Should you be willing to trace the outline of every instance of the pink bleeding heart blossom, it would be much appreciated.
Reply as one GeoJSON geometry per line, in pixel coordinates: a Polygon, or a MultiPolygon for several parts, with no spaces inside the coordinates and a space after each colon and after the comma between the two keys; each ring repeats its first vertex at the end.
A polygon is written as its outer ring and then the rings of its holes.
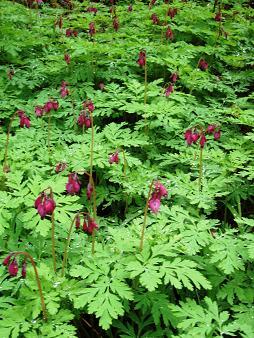
{"type": "Polygon", "coordinates": [[[132,12],[133,10],[133,8],[131,4],[128,6],[128,12],[132,12]]]}
{"type": "Polygon", "coordinates": [[[207,133],[210,134],[214,133],[216,126],[214,125],[208,125],[207,129],[207,133]]]}
{"type": "Polygon", "coordinates": [[[159,198],[168,196],[168,192],[166,188],[163,184],[158,181],[156,181],[155,184],[155,191],[157,195],[155,195],[159,198]]]}
{"type": "Polygon", "coordinates": [[[153,213],[157,213],[159,211],[161,203],[160,199],[155,193],[151,198],[148,203],[150,209],[153,213]]]}
{"type": "Polygon", "coordinates": [[[172,41],[174,36],[173,33],[173,32],[168,26],[168,28],[165,34],[166,35],[166,39],[171,40],[172,41]]]}
{"type": "Polygon", "coordinates": [[[144,51],[140,51],[139,53],[139,57],[137,61],[137,63],[138,63],[140,67],[144,67],[146,64],[146,52],[144,51]]]}
{"type": "Polygon", "coordinates": [[[177,9],[175,8],[169,8],[167,15],[170,16],[171,19],[173,19],[177,13],[177,9]]]}
{"type": "Polygon", "coordinates": [[[115,31],[118,31],[119,27],[119,21],[118,17],[115,16],[113,20],[113,27],[115,31]]]}
{"type": "Polygon", "coordinates": [[[71,58],[69,54],[64,54],[64,59],[68,66],[70,64],[71,60],[71,58]]]}
{"type": "Polygon", "coordinates": [[[81,224],[80,215],[78,214],[75,219],[75,225],[76,229],[79,229],[81,224]]]}
{"type": "Polygon", "coordinates": [[[188,145],[191,145],[193,141],[192,136],[192,131],[191,129],[187,129],[185,132],[184,137],[188,145]]]}
{"type": "Polygon", "coordinates": [[[95,24],[96,23],[92,22],[90,23],[89,24],[89,31],[88,31],[91,37],[93,37],[96,33],[95,24]]]}
{"type": "Polygon", "coordinates": [[[44,113],[44,107],[38,105],[38,106],[35,107],[35,115],[38,117],[42,117],[44,113]]]}
{"type": "Polygon", "coordinates": [[[86,222],[84,219],[83,230],[83,231],[90,235],[92,235],[94,231],[98,229],[98,225],[97,224],[93,218],[88,217],[88,221],[86,222]]]}
{"type": "Polygon", "coordinates": [[[62,82],[60,90],[61,97],[64,97],[69,95],[69,89],[67,87],[67,82],[63,81],[62,82]]]}
{"type": "Polygon", "coordinates": [[[203,58],[199,60],[198,67],[202,70],[204,71],[208,69],[208,64],[203,58]]]}
{"type": "Polygon", "coordinates": [[[159,23],[159,19],[155,13],[154,12],[151,16],[152,21],[154,25],[158,25],[159,23]]]}
{"type": "Polygon", "coordinates": [[[23,278],[26,278],[26,270],[27,264],[26,266],[26,261],[23,261],[22,265],[22,269],[21,274],[23,278]]]}
{"type": "Polygon", "coordinates": [[[63,162],[59,162],[56,166],[55,168],[55,172],[58,173],[64,171],[67,167],[67,163],[63,162]]]}
{"type": "Polygon", "coordinates": [[[70,173],[68,177],[68,181],[66,185],[66,189],[68,193],[68,194],[73,195],[79,193],[81,186],[80,182],[76,173],[70,173]]]}
{"type": "Polygon", "coordinates": [[[116,152],[110,155],[109,158],[109,164],[113,164],[114,163],[118,164],[119,162],[119,153],[117,150],[116,152]]]}
{"type": "Polygon", "coordinates": [[[204,146],[207,141],[206,137],[205,136],[203,132],[200,136],[200,140],[199,144],[200,142],[200,147],[203,148],[204,148],[204,146]]]}
{"type": "Polygon", "coordinates": [[[174,88],[172,84],[170,84],[165,90],[165,96],[168,97],[174,90],[174,88]]]}
{"type": "Polygon", "coordinates": [[[214,140],[219,140],[221,136],[221,131],[219,130],[217,131],[215,131],[214,134],[214,140]]]}
{"type": "Polygon", "coordinates": [[[220,12],[216,13],[216,14],[214,18],[215,21],[220,22],[222,21],[222,14],[223,13],[220,12]]]}
{"type": "Polygon", "coordinates": [[[98,9],[94,7],[88,7],[87,10],[87,12],[95,14],[97,13],[98,9]]]}
{"type": "Polygon", "coordinates": [[[90,201],[93,191],[93,185],[89,183],[88,182],[86,193],[88,201],[89,199],[90,201]]]}
{"type": "Polygon", "coordinates": [[[192,133],[191,138],[193,143],[196,143],[200,136],[201,135],[197,132],[193,132],[195,133],[192,133]]]}
{"type": "Polygon", "coordinates": [[[39,215],[40,215],[41,219],[44,219],[47,215],[51,215],[53,213],[56,206],[56,204],[53,198],[52,194],[49,195],[44,192],[42,192],[36,199],[34,205],[34,206],[37,210],[39,215]]]}
{"type": "Polygon", "coordinates": [[[30,120],[26,115],[24,111],[18,110],[20,111],[17,111],[20,121],[20,127],[23,128],[25,127],[30,128],[31,123],[30,120]]]}
{"type": "Polygon", "coordinates": [[[16,276],[18,272],[18,264],[16,259],[14,258],[12,262],[9,264],[8,269],[10,275],[12,276],[16,276]]]}
{"type": "Polygon", "coordinates": [[[175,72],[171,74],[173,75],[170,76],[170,80],[174,83],[178,80],[178,74],[175,72]]]}
{"type": "Polygon", "coordinates": [[[10,260],[13,254],[10,254],[4,259],[3,264],[4,265],[6,266],[9,265],[10,260]]]}

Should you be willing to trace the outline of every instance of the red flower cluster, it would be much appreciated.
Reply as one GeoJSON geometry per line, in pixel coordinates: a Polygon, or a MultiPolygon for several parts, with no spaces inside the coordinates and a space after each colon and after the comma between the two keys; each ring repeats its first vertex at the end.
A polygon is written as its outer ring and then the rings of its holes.
{"type": "Polygon", "coordinates": [[[39,105],[35,107],[35,113],[37,117],[39,117],[43,116],[44,113],[47,113],[51,111],[52,110],[58,110],[59,106],[59,105],[58,101],[52,101],[50,100],[43,105],[45,106],[39,106],[39,105]]]}
{"type": "Polygon", "coordinates": [[[148,203],[150,209],[153,213],[157,213],[159,210],[161,202],[161,198],[164,197],[168,196],[168,192],[164,185],[163,185],[158,181],[156,181],[154,186],[154,190],[150,199],[148,203]]]}
{"type": "Polygon", "coordinates": [[[93,190],[93,185],[89,183],[88,182],[86,194],[87,195],[87,199],[90,200],[94,189],[93,190]]]}
{"type": "Polygon", "coordinates": [[[95,108],[93,102],[90,100],[88,100],[84,102],[83,103],[84,110],[82,110],[79,116],[77,122],[80,127],[86,126],[86,128],[90,128],[91,127],[91,123],[90,114],[91,113],[93,112],[95,108]],[[86,111],[88,110],[89,112],[86,111]]]}
{"type": "Polygon", "coordinates": [[[133,8],[131,4],[128,6],[128,11],[131,12],[132,12],[133,8]]]}
{"type": "Polygon", "coordinates": [[[30,128],[31,123],[29,118],[26,116],[24,111],[20,110],[18,110],[17,113],[19,117],[20,121],[20,127],[23,128],[25,127],[30,128]]]}
{"type": "Polygon", "coordinates": [[[137,63],[138,63],[140,67],[144,67],[146,63],[146,52],[144,51],[140,51],[139,53],[139,57],[137,61],[137,63]]]}
{"type": "MultiPolygon", "coordinates": [[[[83,217],[83,223],[82,230],[88,234],[93,234],[93,231],[98,229],[98,226],[94,219],[89,216],[88,214],[84,214],[83,217]]],[[[81,220],[80,215],[79,213],[76,217],[75,221],[75,225],[76,229],[80,229],[81,225],[81,220]]]]}
{"type": "Polygon", "coordinates": [[[201,130],[199,131],[196,129],[195,128],[192,132],[192,129],[187,129],[184,135],[184,137],[188,145],[194,144],[199,140],[200,147],[203,148],[205,144],[207,141],[206,134],[213,134],[214,136],[214,140],[219,140],[221,135],[221,131],[220,131],[219,127],[218,127],[214,125],[208,125],[206,131],[201,130]]]}
{"type": "Polygon", "coordinates": [[[79,193],[81,186],[81,184],[76,173],[70,173],[68,177],[68,181],[66,185],[66,191],[69,193],[67,194],[73,195],[79,193]]]}
{"type": "Polygon", "coordinates": [[[109,156],[109,160],[108,160],[110,164],[116,163],[117,165],[119,162],[119,153],[117,150],[116,152],[112,154],[109,156]]]}
{"type": "Polygon", "coordinates": [[[36,199],[34,205],[42,219],[44,219],[47,215],[51,215],[53,212],[56,206],[56,204],[53,198],[53,195],[51,191],[50,194],[48,194],[44,191],[40,193],[40,194],[36,199]]]}
{"type": "Polygon", "coordinates": [[[198,67],[202,70],[207,70],[208,68],[208,63],[202,58],[201,58],[198,63],[198,67]]]}
{"type": "Polygon", "coordinates": [[[67,85],[67,82],[63,81],[62,82],[60,90],[60,93],[62,98],[69,95],[69,89],[67,87],[68,83],[67,85]]]}
{"type": "Polygon", "coordinates": [[[67,30],[66,28],[66,36],[69,37],[73,36],[76,37],[78,36],[78,31],[68,28],[67,30]]]}
{"type": "MultiPolygon", "coordinates": [[[[18,268],[18,263],[15,257],[13,259],[12,258],[13,254],[10,254],[4,259],[3,264],[3,265],[7,266],[8,264],[8,271],[11,277],[12,276],[17,276],[18,271],[19,267],[18,268]],[[11,261],[11,263],[9,262],[11,261]]],[[[22,270],[21,274],[24,279],[26,276],[26,260],[24,260],[22,264],[22,270]]]]}
{"type": "Polygon", "coordinates": [[[153,24],[158,25],[159,23],[159,19],[155,13],[154,12],[151,16],[151,17],[153,24]]]}

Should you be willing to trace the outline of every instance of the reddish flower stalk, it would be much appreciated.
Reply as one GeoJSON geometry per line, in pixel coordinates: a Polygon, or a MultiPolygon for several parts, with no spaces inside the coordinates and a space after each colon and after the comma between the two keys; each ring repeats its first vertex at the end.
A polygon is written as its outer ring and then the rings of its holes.
{"type": "Polygon", "coordinates": [[[38,288],[41,304],[41,305],[43,316],[44,321],[47,321],[47,314],[45,302],[42,290],[41,283],[34,259],[32,257],[29,253],[22,251],[18,251],[20,252],[13,252],[7,257],[11,256],[15,257],[14,258],[19,255],[22,255],[29,259],[33,267],[35,274],[36,281],[38,288]]]}
{"type": "Polygon", "coordinates": [[[154,182],[154,180],[152,180],[151,184],[150,184],[148,196],[146,202],[145,208],[144,211],[144,219],[142,228],[141,232],[140,247],[139,247],[141,252],[143,250],[144,242],[144,237],[146,225],[147,220],[147,216],[149,204],[149,202],[151,195],[152,190],[154,182]]]}

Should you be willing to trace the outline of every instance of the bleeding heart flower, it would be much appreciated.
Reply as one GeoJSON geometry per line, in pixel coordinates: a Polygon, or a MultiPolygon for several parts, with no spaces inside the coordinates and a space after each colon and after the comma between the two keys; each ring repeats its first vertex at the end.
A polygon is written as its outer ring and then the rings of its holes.
{"type": "Polygon", "coordinates": [[[159,211],[160,205],[161,203],[159,198],[152,197],[149,201],[148,203],[149,207],[153,213],[157,213],[159,211]]]}
{"type": "Polygon", "coordinates": [[[4,265],[6,266],[9,265],[10,260],[12,256],[12,254],[10,254],[4,259],[3,264],[4,265]]]}
{"type": "Polygon", "coordinates": [[[88,182],[86,194],[89,201],[90,200],[93,192],[93,185],[89,183],[88,182]]]}
{"type": "Polygon", "coordinates": [[[172,84],[170,84],[165,90],[165,96],[167,97],[173,92],[174,88],[172,84]]]}
{"type": "Polygon", "coordinates": [[[221,131],[219,130],[217,131],[215,131],[214,134],[214,140],[219,140],[221,136],[221,131]]]}
{"type": "Polygon", "coordinates": [[[75,225],[76,229],[79,229],[81,224],[80,217],[80,215],[78,214],[75,219],[75,225]]]}
{"type": "Polygon", "coordinates": [[[132,12],[133,8],[131,4],[128,6],[128,11],[131,12],[132,12]]]}
{"type": "Polygon", "coordinates": [[[208,64],[204,59],[200,59],[198,65],[198,67],[202,70],[207,70],[208,68],[208,64]]]}
{"type": "Polygon", "coordinates": [[[64,58],[65,62],[69,65],[71,61],[71,58],[69,54],[64,54],[64,58]]]}
{"type": "Polygon", "coordinates": [[[178,78],[178,74],[176,72],[172,74],[170,78],[170,79],[174,84],[176,82],[178,78]]]}
{"type": "Polygon", "coordinates": [[[218,22],[221,22],[222,20],[222,14],[223,13],[220,12],[216,13],[214,20],[218,22]]]}
{"type": "Polygon", "coordinates": [[[156,198],[165,197],[168,195],[168,192],[166,188],[163,184],[158,181],[156,182],[155,183],[155,189],[157,196],[156,194],[156,198]]]}
{"type": "Polygon", "coordinates": [[[13,260],[8,267],[9,274],[12,276],[16,276],[18,272],[18,264],[16,259],[14,258],[13,260]]]}
{"type": "Polygon", "coordinates": [[[190,129],[186,130],[186,131],[184,135],[184,137],[188,145],[191,145],[193,141],[192,138],[192,131],[193,130],[190,129]]]}
{"type": "Polygon", "coordinates": [[[80,190],[81,187],[80,182],[76,173],[70,173],[68,177],[68,181],[66,185],[66,189],[68,193],[72,195],[77,194],[80,190]]]}
{"type": "Polygon", "coordinates": [[[53,212],[56,206],[56,205],[55,201],[51,198],[50,198],[47,196],[46,195],[44,201],[43,205],[47,215],[51,215],[53,212]]]}
{"type": "Polygon", "coordinates": [[[200,140],[199,144],[200,142],[200,147],[203,148],[204,148],[204,146],[207,141],[207,140],[204,134],[202,133],[200,136],[200,140]]]}
{"type": "Polygon", "coordinates": [[[166,39],[173,40],[174,35],[173,37],[173,32],[168,26],[168,28],[165,34],[166,35],[166,39]]]}
{"type": "Polygon", "coordinates": [[[159,19],[155,13],[154,12],[151,16],[151,17],[153,24],[158,25],[159,23],[159,19]]]}
{"type": "Polygon", "coordinates": [[[22,266],[22,270],[21,274],[23,278],[26,278],[26,261],[23,261],[22,266]]]}
{"type": "Polygon", "coordinates": [[[43,116],[44,112],[44,108],[41,106],[36,106],[35,109],[35,114],[38,118],[39,117],[43,116]]]}
{"type": "Polygon", "coordinates": [[[137,61],[137,63],[138,63],[140,67],[144,67],[146,63],[146,52],[144,51],[140,51],[139,53],[139,57],[137,61]]]}
{"type": "Polygon", "coordinates": [[[109,164],[113,164],[114,163],[118,164],[119,162],[119,153],[117,150],[116,152],[110,155],[109,158],[109,164]]]}
{"type": "Polygon", "coordinates": [[[212,134],[215,130],[216,126],[214,125],[208,125],[207,129],[207,133],[210,134],[212,134]]]}
{"type": "Polygon", "coordinates": [[[191,139],[192,137],[192,142],[195,143],[196,143],[200,136],[199,133],[195,132],[193,134],[192,132],[191,139]]]}
{"type": "Polygon", "coordinates": [[[177,13],[177,9],[175,8],[169,8],[167,15],[170,16],[170,17],[172,20],[177,13]]]}
{"type": "Polygon", "coordinates": [[[113,27],[115,31],[118,31],[119,27],[119,21],[118,17],[115,16],[113,20],[113,27]]]}
{"type": "Polygon", "coordinates": [[[92,23],[89,23],[89,33],[91,37],[95,35],[96,31],[95,29],[95,25],[94,22],[90,22],[92,23]]]}

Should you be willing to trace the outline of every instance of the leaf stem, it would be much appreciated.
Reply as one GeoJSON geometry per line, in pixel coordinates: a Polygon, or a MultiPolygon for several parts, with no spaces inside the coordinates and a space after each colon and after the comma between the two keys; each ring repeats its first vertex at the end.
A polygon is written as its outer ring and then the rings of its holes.
{"type": "Polygon", "coordinates": [[[71,225],[69,229],[67,238],[64,252],[62,266],[61,276],[64,277],[64,272],[68,257],[68,250],[70,243],[70,239],[74,223],[76,219],[79,214],[76,214],[71,223],[71,225]]]}
{"type": "Polygon", "coordinates": [[[144,212],[144,219],[141,233],[140,246],[140,251],[144,250],[143,249],[144,243],[144,236],[146,225],[147,220],[148,206],[150,198],[153,185],[154,181],[153,179],[151,183],[152,184],[150,184],[148,196],[147,198],[145,207],[144,212]]]}

